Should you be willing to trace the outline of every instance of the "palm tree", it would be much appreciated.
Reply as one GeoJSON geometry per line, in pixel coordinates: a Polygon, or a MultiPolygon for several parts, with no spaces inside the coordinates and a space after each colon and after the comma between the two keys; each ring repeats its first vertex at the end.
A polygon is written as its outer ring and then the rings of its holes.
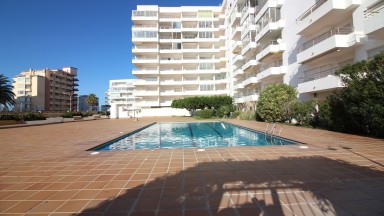
{"type": "Polygon", "coordinates": [[[86,97],[86,102],[89,106],[90,104],[90,111],[92,111],[93,106],[97,105],[98,103],[98,99],[95,94],[89,94],[87,98],[86,97]]]}
{"type": "Polygon", "coordinates": [[[9,82],[7,78],[2,74],[0,74],[0,104],[5,106],[5,107],[14,105],[15,103],[14,97],[15,95],[13,91],[12,92],[13,87],[9,82]]]}

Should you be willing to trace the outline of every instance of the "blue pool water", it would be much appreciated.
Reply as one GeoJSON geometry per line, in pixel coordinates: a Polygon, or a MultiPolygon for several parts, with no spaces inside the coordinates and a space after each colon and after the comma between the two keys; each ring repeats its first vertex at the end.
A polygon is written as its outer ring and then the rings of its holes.
{"type": "Polygon", "coordinates": [[[219,147],[242,146],[258,146],[295,144],[296,143],[293,141],[267,135],[266,137],[264,133],[244,128],[223,122],[200,122],[196,123],[157,123],[145,128],[116,139],[94,148],[90,150],[123,150],[146,149],[199,148],[219,147]]]}

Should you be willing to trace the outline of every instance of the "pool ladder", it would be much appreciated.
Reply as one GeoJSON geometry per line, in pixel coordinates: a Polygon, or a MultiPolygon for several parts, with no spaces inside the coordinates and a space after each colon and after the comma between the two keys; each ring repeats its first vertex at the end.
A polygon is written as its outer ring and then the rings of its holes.
{"type": "MultiPolygon", "coordinates": [[[[270,124],[269,122],[266,126],[265,133],[265,138],[267,139],[268,134],[270,138],[272,143],[273,143],[273,139],[272,139],[276,130],[277,126],[277,124],[275,123],[273,123],[271,128],[269,130],[269,126],[270,124]]],[[[280,127],[278,135],[280,136],[281,132],[283,127],[281,123],[280,126],[280,127]]],[[[282,145],[282,143],[280,140],[280,144],[282,145]]]]}

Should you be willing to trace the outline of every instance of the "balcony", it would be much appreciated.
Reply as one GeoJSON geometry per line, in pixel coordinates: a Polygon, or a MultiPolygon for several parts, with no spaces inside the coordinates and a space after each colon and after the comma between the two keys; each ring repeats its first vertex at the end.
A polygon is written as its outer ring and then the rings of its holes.
{"type": "Polygon", "coordinates": [[[241,26],[239,26],[232,28],[232,30],[231,39],[238,38],[236,37],[240,38],[241,32],[241,28],[242,30],[241,26]]]}
{"type": "Polygon", "coordinates": [[[373,36],[376,38],[383,38],[384,36],[384,21],[383,23],[384,17],[384,0],[379,0],[374,4],[368,7],[364,12],[364,21],[363,19],[365,33],[368,35],[373,36]]]}
{"type": "Polygon", "coordinates": [[[259,82],[257,78],[257,76],[252,76],[246,79],[242,82],[243,86],[245,86],[245,87],[249,85],[256,84],[260,83],[259,82]]]}
{"type": "Polygon", "coordinates": [[[158,26],[156,25],[133,25],[132,28],[132,30],[155,30],[157,31],[158,26]]]}
{"type": "Polygon", "coordinates": [[[244,57],[241,55],[236,55],[233,59],[233,63],[236,65],[238,65],[242,63],[243,63],[244,57]]]}
{"type": "Polygon", "coordinates": [[[261,30],[256,33],[255,41],[258,42],[259,42],[259,40],[268,34],[273,34],[277,31],[281,31],[285,26],[285,21],[283,20],[280,20],[276,21],[272,21],[265,25],[261,30]]]}
{"type": "Polygon", "coordinates": [[[241,52],[242,55],[244,55],[249,51],[252,49],[256,48],[257,46],[256,42],[249,42],[245,45],[244,43],[243,47],[244,46],[241,52]]]}
{"type": "Polygon", "coordinates": [[[257,94],[252,94],[254,95],[250,95],[243,97],[244,102],[258,101],[257,100],[259,99],[259,95],[257,94]]]}
{"type": "Polygon", "coordinates": [[[150,74],[157,74],[160,72],[156,69],[158,68],[136,68],[138,69],[133,69],[132,72],[133,75],[150,74]]]}
{"type": "Polygon", "coordinates": [[[159,94],[159,92],[157,91],[145,91],[137,90],[133,92],[133,95],[136,96],[140,97],[141,96],[158,96],[159,94]]]}
{"type": "Polygon", "coordinates": [[[282,64],[282,62],[280,61],[278,62],[274,62],[270,64],[266,65],[261,68],[261,72],[257,74],[257,77],[259,81],[266,81],[284,76],[285,73],[286,75],[286,68],[285,66],[281,66],[282,64]]]}
{"type": "Polygon", "coordinates": [[[158,80],[149,80],[139,79],[141,80],[136,80],[135,82],[135,86],[146,86],[153,85],[157,86],[159,84],[158,80]]]}
{"type": "Polygon", "coordinates": [[[268,56],[269,55],[283,52],[286,48],[286,44],[284,43],[280,43],[280,44],[276,41],[272,40],[274,41],[271,41],[267,44],[263,45],[265,46],[260,48],[262,51],[257,54],[256,57],[257,61],[259,61],[268,56]]]}
{"type": "Polygon", "coordinates": [[[242,41],[237,41],[233,43],[232,47],[231,51],[232,49],[232,53],[240,53],[240,52],[242,48],[242,41]]]}
{"type": "Polygon", "coordinates": [[[234,90],[244,89],[242,88],[244,88],[244,84],[243,86],[242,82],[240,82],[234,85],[234,90]]]}
{"type": "Polygon", "coordinates": [[[329,31],[317,37],[316,38],[305,43],[300,46],[298,51],[297,58],[298,63],[305,63],[321,57],[332,53],[336,56],[335,51],[340,51],[340,48],[345,48],[353,46],[360,42],[360,36],[354,32],[352,28],[343,27],[341,28],[336,28],[329,31]]]}
{"type": "Polygon", "coordinates": [[[297,89],[300,94],[305,93],[311,93],[328,91],[332,91],[344,87],[339,77],[338,77],[334,75],[334,70],[336,69],[330,69],[332,70],[324,71],[315,74],[311,76],[304,77],[300,80],[298,81],[300,82],[297,89]]]}
{"type": "Polygon", "coordinates": [[[362,0],[322,0],[318,1],[306,11],[296,19],[298,26],[298,34],[314,34],[320,31],[328,26],[334,25],[338,23],[342,20],[348,19],[349,16],[352,20],[352,14],[354,9],[360,5],[362,0]]]}
{"type": "Polygon", "coordinates": [[[139,20],[158,20],[158,12],[156,11],[139,11],[136,10],[132,11],[132,21],[139,20]]]}
{"type": "Polygon", "coordinates": [[[158,51],[158,47],[156,46],[134,46],[132,49],[132,53],[157,53],[158,51]]]}
{"type": "Polygon", "coordinates": [[[240,75],[244,74],[244,71],[240,68],[238,69],[233,73],[233,77],[236,77],[240,75]]]}
{"type": "Polygon", "coordinates": [[[158,58],[140,57],[133,57],[132,62],[134,64],[150,63],[155,63],[155,64],[159,62],[159,59],[158,58]]]}
{"type": "Polygon", "coordinates": [[[255,59],[253,58],[249,60],[242,66],[242,70],[245,71],[249,69],[251,67],[258,65],[258,61],[255,59]]]}

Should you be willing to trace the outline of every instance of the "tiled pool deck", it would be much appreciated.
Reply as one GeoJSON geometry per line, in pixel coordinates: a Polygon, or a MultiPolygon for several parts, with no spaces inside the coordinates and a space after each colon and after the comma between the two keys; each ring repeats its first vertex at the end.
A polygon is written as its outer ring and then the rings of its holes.
{"type": "MultiPolygon", "coordinates": [[[[155,121],[195,121],[191,118],[142,118],[137,122],[130,119],[88,121],[28,127],[0,129],[0,215],[170,215],[199,216],[234,215],[384,215],[384,140],[310,129],[284,126],[282,136],[306,143],[307,148],[302,148],[298,145],[284,146],[214,148],[199,152],[194,149],[119,151],[100,152],[94,156],[85,150],[155,121]]],[[[266,124],[239,120],[228,120],[236,124],[264,131],[266,124]]]]}

